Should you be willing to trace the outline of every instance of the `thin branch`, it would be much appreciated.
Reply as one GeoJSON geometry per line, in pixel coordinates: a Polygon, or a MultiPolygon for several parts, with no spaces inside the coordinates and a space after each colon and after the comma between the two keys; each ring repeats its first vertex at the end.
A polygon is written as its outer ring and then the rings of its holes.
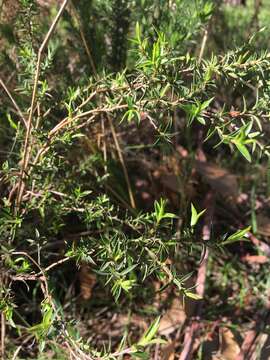
{"type": "Polygon", "coordinates": [[[79,119],[93,114],[106,113],[114,112],[115,110],[119,110],[123,109],[128,108],[128,105],[126,104],[122,104],[124,105],[116,105],[111,107],[99,108],[93,109],[79,114],[73,117],[67,117],[64,119],[53,128],[49,133],[49,137],[51,137],[61,130],[61,129],[69,124],[74,121],[79,119]]]}
{"type": "Polygon", "coordinates": [[[13,360],[14,360],[18,357],[17,356],[22,348],[22,345],[18,346],[18,347],[14,353],[12,359],[13,360]]]}
{"type": "MultiPolygon", "coordinates": [[[[49,289],[47,279],[45,275],[44,271],[38,263],[27,253],[22,251],[17,251],[19,252],[12,252],[12,255],[20,255],[26,257],[40,270],[40,274],[42,274],[42,278],[39,277],[39,280],[41,280],[44,282],[45,286],[45,291],[44,295],[46,299],[50,299],[49,293],[49,289]]],[[[33,276],[37,276],[36,274],[33,276]]]]}
{"type": "Polygon", "coordinates": [[[59,11],[58,12],[44,40],[40,47],[38,52],[37,63],[33,88],[31,104],[27,126],[24,145],[22,163],[20,177],[16,202],[16,211],[18,211],[20,206],[25,186],[25,182],[24,182],[31,151],[31,147],[30,144],[33,116],[36,101],[38,86],[38,82],[40,74],[41,64],[41,60],[43,52],[49,41],[56,27],[58,22],[64,11],[68,3],[68,0],[64,0],[59,11]]]}
{"type": "MultiPolygon", "coordinates": [[[[43,271],[44,273],[47,272],[53,268],[68,261],[72,259],[72,257],[68,257],[61,259],[45,268],[43,271]]],[[[38,275],[42,274],[40,273],[38,274],[36,275],[38,275]]]]}
{"type": "Polygon", "coordinates": [[[107,170],[107,151],[106,140],[105,127],[104,120],[104,116],[102,116],[101,119],[102,138],[102,148],[104,164],[104,171],[106,174],[107,170]]]}
{"type": "Polygon", "coordinates": [[[2,79],[0,77],[0,83],[6,93],[14,106],[22,120],[26,128],[27,128],[27,122],[23,114],[15,100],[12,96],[2,79]]]}
{"type": "Polygon", "coordinates": [[[5,356],[5,339],[6,325],[6,321],[4,312],[2,310],[1,315],[1,359],[4,360],[5,356]]]}

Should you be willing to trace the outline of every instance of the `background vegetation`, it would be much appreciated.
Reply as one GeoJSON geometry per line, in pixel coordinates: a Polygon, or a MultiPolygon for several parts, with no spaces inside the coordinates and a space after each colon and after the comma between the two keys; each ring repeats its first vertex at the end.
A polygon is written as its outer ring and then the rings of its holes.
{"type": "Polygon", "coordinates": [[[269,282],[268,271],[270,251],[269,204],[270,185],[269,162],[269,128],[270,66],[268,21],[270,13],[270,1],[152,0],[64,0],[1,0],[0,5],[0,193],[1,263],[0,267],[1,359],[130,359],[269,359],[269,282]]]}

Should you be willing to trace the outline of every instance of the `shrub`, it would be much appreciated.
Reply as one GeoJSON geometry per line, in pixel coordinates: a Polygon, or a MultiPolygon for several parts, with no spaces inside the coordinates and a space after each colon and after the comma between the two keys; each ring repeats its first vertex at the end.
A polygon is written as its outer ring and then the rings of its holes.
{"type": "MultiPolygon", "coordinates": [[[[188,191],[197,148],[205,147],[217,160],[230,157],[239,170],[249,168],[251,162],[262,163],[269,154],[266,132],[269,92],[269,55],[267,51],[254,52],[255,35],[241,47],[204,57],[206,42],[212,39],[211,28],[217,9],[210,1],[81,1],[68,4],[61,13],[59,24],[47,32],[51,22],[56,20],[59,6],[43,7],[31,0],[20,1],[15,26],[8,22],[0,28],[4,36],[1,59],[5,67],[1,84],[4,90],[1,99],[1,195],[1,300],[2,322],[7,321],[8,337],[16,339],[27,357],[38,357],[38,347],[26,348],[34,340],[41,352],[53,348],[55,358],[60,359],[59,348],[77,359],[113,359],[124,355],[145,356],[145,348],[163,339],[156,339],[159,316],[144,334],[128,340],[126,334],[120,343],[98,350],[81,335],[77,321],[80,316],[72,298],[80,291],[72,285],[78,278],[76,272],[80,267],[81,297],[88,301],[95,286],[110,301],[132,309],[136,304],[154,299],[152,282],[159,281],[161,289],[170,289],[179,295],[198,300],[201,295],[186,283],[195,270],[205,243],[199,236],[202,212],[194,205],[192,192],[188,191]],[[176,201],[165,201],[166,192],[159,190],[161,197],[152,190],[140,192],[140,184],[148,183],[152,175],[160,181],[158,170],[163,163],[177,172],[176,201]],[[188,156],[179,153],[179,146],[188,148],[188,156]],[[41,48],[41,40],[48,34],[48,39],[41,48]],[[8,69],[13,69],[13,76],[8,78],[8,69]],[[12,90],[10,94],[6,82],[12,90]]],[[[241,240],[250,229],[244,226],[242,230],[224,238],[222,233],[207,242],[211,251],[222,252],[224,246],[241,240]]],[[[9,355],[15,349],[9,345],[6,350],[9,355]]]]}

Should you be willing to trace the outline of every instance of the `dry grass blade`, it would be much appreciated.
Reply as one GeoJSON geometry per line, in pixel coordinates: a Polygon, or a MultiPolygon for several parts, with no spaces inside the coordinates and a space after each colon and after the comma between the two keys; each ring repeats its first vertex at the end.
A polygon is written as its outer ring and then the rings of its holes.
{"type": "Polygon", "coordinates": [[[136,207],[134,196],[132,190],[130,181],[128,173],[124,159],[117,136],[113,123],[110,117],[108,115],[108,118],[112,133],[115,144],[119,159],[121,163],[123,170],[123,171],[127,185],[129,195],[131,206],[134,210],[136,207]]]}
{"type": "Polygon", "coordinates": [[[86,39],[84,32],[82,28],[82,24],[81,23],[80,18],[74,5],[73,4],[72,0],[71,3],[72,11],[76,20],[78,24],[80,36],[82,40],[87,55],[91,66],[92,71],[95,76],[97,75],[97,72],[95,64],[93,58],[92,53],[86,39]]]}

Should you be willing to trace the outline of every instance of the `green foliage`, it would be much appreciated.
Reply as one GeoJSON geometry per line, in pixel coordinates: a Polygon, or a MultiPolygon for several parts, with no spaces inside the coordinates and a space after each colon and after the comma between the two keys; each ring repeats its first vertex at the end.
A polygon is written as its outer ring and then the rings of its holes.
{"type": "Polygon", "coordinates": [[[192,203],[191,205],[191,217],[190,226],[193,227],[196,225],[199,219],[204,213],[207,210],[205,209],[198,213],[196,209],[192,203]]]}
{"type": "MultiPolygon", "coordinates": [[[[12,110],[9,96],[0,99],[1,133],[1,188],[0,231],[2,235],[1,260],[1,292],[0,307],[10,327],[37,343],[36,356],[52,346],[59,359],[61,344],[65,343],[79,359],[117,359],[126,354],[146,359],[151,345],[164,342],[158,337],[159,316],[136,342],[125,336],[118,347],[98,349],[82,337],[71,309],[73,299],[67,301],[70,271],[89,266],[103,292],[112,304],[133,306],[139,297],[146,301],[152,282],[159,281],[161,290],[169,289],[177,295],[200,301],[200,296],[186,284],[200,260],[200,250],[206,246],[198,235],[205,210],[197,211],[185,190],[172,187],[179,203],[176,207],[161,194],[145,203],[133,206],[131,196],[140,198],[136,189],[136,178],[152,178],[158,171],[147,177],[136,168],[138,162],[160,161],[172,152],[179,163],[178,145],[186,144],[191,153],[182,161],[184,182],[194,158],[197,143],[207,146],[219,159],[231,153],[235,162],[246,160],[243,167],[269,160],[269,146],[266,125],[269,121],[270,57],[268,51],[254,51],[254,38],[232,50],[214,53],[210,56],[197,56],[202,52],[201,37],[209,30],[216,13],[222,9],[210,1],[197,0],[155,1],[142,0],[76,1],[65,10],[42,58],[36,97],[31,100],[36,73],[39,47],[56,12],[55,8],[44,10],[33,0],[21,2],[15,29],[0,28],[6,41],[12,36],[14,48],[7,41],[3,50],[14,70],[12,110]],[[229,100],[223,95],[228,93],[232,95],[229,100]],[[65,262],[73,265],[65,269],[65,262]],[[24,306],[15,306],[20,300],[24,306]],[[16,294],[14,283],[20,290],[16,294]]],[[[219,251],[245,238],[251,227],[246,227],[219,241],[209,240],[209,251],[219,251]]]]}
{"type": "Polygon", "coordinates": [[[250,226],[244,229],[240,230],[239,230],[233,234],[229,236],[229,237],[222,241],[222,245],[225,245],[233,243],[244,239],[247,233],[250,231],[251,227],[250,226]]]}

